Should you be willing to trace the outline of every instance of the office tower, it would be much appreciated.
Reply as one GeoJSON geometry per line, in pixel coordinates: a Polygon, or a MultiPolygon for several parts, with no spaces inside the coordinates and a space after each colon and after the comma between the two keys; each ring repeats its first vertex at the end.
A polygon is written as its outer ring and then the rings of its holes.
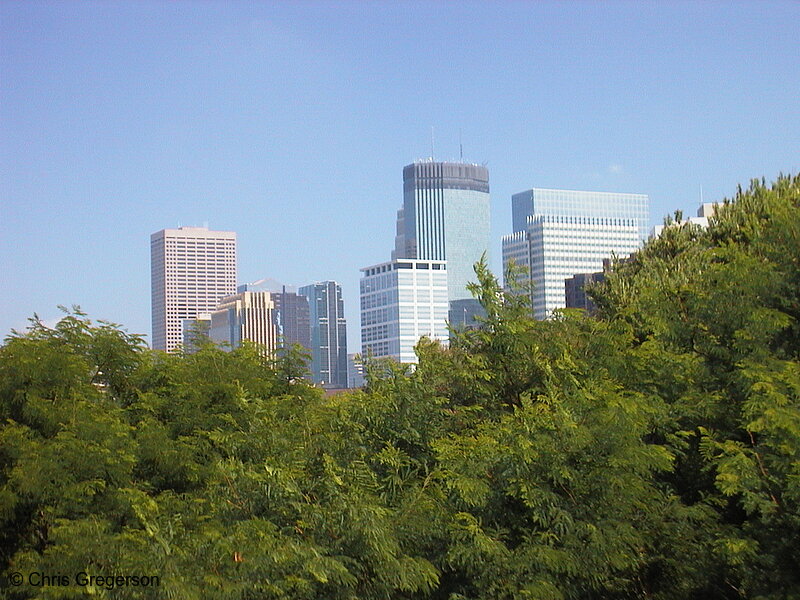
{"type": "Polygon", "coordinates": [[[280,346],[288,347],[296,344],[301,346],[310,352],[312,347],[311,342],[311,328],[309,300],[306,296],[293,292],[286,291],[285,285],[282,291],[273,294],[280,331],[280,346]]]}
{"type": "Polygon", "coordinates": [[[235,293],[237,273],[236,250],[236,233],[228,231],[211,231],[206,228],[194,227],[181,227],[177,229],[165,229],[151,235],[151,296],[153,348],[171,352],[179,347],[183,339],[183,320],[194,320],[202,313],[209,313],[216,309],[218,302],[225,297],[235,293]]]}
{"type": "Polygon", "coordinates": [[[192,354],[196,352],[200,349],[201,343],[205,340],[210,339],[209,335],[211,324],[211,315],[207,313],[203,313],[198,315],[195,319],[184,319],[182,322],[182,348],[184,353],[188,354],[192,354]]]}
{"type": "Polygon", "coordinates": [[[534,317],[538,319],[545,319],[556,309],[565,307],[565,280],[579,273],[594,272],[602,270],[603,260],[615,255],[624,258],[637,250],[646,238],[649,216],[647,195],[542,189],[532,189],[512,196],[512,214],[514,233],[503,238],[503,261],[506,268],[512,260],[527,270],[527,274],[517,283],[524,285],[532,283],[531,298],[534,317]]]}
{"type": "Polygon", "coordinates": [[[573,308],[582,309],[593,315],[596,311],[597,307],[591,298],[586,294],[586,286],[603,282],[605,279],[605,273],[601,271],[592,273],[579,273],[565,280],[565,308],[573,308]]]}
{"type": "Polygon", "coordinates": [[[215,342],[222,344],[224,348],[232,349],[241,346],[244,341],[249,341],[261,345],[266,356],[273,356],[278,346],[278,328],[275,322],[274,313],[274,305],[270,292],[245,291],[222,299],[210,316],[211,320],[209,332],[209,337],[215,342]]]}
{"type": "MultiPolygon", "coordinates": [[[[716,203],[703,203],[698,208],[696,217],[691,217],[677,222],[673,222],[670,226],[679,226],[688,223],[699,226],[704,229],[708,227],[709,223],[708,218],[714,216],[719,205],[716,203]]],[[[656,226],[651,229],[649,238],[659,237],[665,228],[666,226],[662,224],[656,226]]]]}
{"type": "Polygon", "coordinates": [[[347,387],[351,389],[360,388],[364,387],[366,382],[365,377],[365,370],[363,361],[360,354],[351,353],[347,355],[348,363],[348,382],[347,387]]]}
{"type": "Polygon", "coordinates": [[[398,212],[394,259],[447,260],[448,300],[473,299],[466,287],[467,283],[475,280],[473,266],[490,247],[490,203],[488,169],[481,165],[456,162],[435,162],[431,161],[417,161],[403,168],[403,208],[398,212]]]}
{"type": "Polygon", "coordinates": [[[448,313],[470,327],[475,325],[475,315],[482,314],[482,308],[467,289],[467,283],[476,280],[473,267],[490,248],[490,204],[488,170],[484,166],[460,162],[436,162],[431,159],[407,165],[403,170],[403,206],[397,213],[395,245],[390,262],[363,268],[361,284],[362,348],[364,353],[377,357],[391,356],[402,362],[417,362],[412,348],[423,334],[446,342],[449,333],[447,327],[448,313]]]}
{"type": "Polygon", "coordinates": [[[362,353],[364,357],[392,357],[403,363],[416,363],[414,348],[420,337],[427,336],[432,339],[445,340],[449,337],[446,322],[448,310],[448,262],[441,260],[398,259],[361,269],[363,274],[360,283],[361,311],[362,353]]]}
{"type": "Polygon", "coordinates": [[[281,284],[274,280],[264,279],[254,283],[240,285],[237,291],[269,291],[275,306],[274,315],[275,321],[278,327],[279,347],[288,347],[297,343],[311,353],[311,336],[309,302],[307,297],[290,290],[294,289],[281,284]]]}
{"type": "Polygon", "coordinates": [[[527,230],[528,217],[541,215],[554,216],[591,217],[615,219],[635,219],[639,241],[644,242],[647,238],[649,223],[649,199],[647,195],[623,193],[547,189],[535,188],[512,195],[512,224],[514,233],[527,230]]]}
{"type": "Polygon", "coordinates": [[[311,329],[311,350],[312,360],[311,369],[314,382],[332,388],[347,388],[347,354],[346,325],[341,286],[332,280],[299,287],[299,294],[308,297],[311,329]]]}

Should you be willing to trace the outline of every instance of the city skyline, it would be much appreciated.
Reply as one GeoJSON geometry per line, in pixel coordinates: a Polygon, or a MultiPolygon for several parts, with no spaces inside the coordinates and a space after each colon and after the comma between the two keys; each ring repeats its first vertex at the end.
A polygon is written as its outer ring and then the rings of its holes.
{"type": "Polygon", "coordinates": [[[651,197],[651,227],[678,208],[691,215],[700,201],[719,202],[753,177],[774,180],[780,172],[798,172],[800,61],[795,38],[800,6],[795,3],[638,5],[633,3],[571,4],[417,4],[250,5],[127,3],[91,4],[34,2],[0,4],[0,257],[4,283],[0,297],[0,335],[24,327],[35,312],[48,323],[61,316],[56,306],[78,304],[92,317],[117,322],[151,341],[147,235],[166,227],[202,224],[239,233],[239,283],[267,276],[298,285],[330,279],[342,283],[351,349],[359,348],[358,267],[386,260],[394,234],[394,217],[400,201],[398,168],[426,157],[486,163],[492,173],[492,269],[500,275],[500,238],[509,231],[511,195],[531,187],[646,193],[651,197]],[[417,22],[440,22],[435,35],[417,26],[417,22]]]}

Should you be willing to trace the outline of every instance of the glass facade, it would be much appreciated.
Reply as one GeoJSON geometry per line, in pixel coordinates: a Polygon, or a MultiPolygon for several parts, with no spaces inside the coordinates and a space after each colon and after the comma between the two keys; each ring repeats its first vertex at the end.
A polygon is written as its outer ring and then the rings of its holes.
{"type": "Polygon", "coordinates": [[[397,214],[395,245],[390,262],[364,268],[361,283],[361,315],[362,353],[376,357],[393,357],[403,363],[416,363],[414,347],[422,335],[445,342],[448,338],[448,309],[452,308],[460,320],[472,326],[477,309],[467,286],[475,277],[473,266],[490,249],[490,204],[488,171],[485,166],[461,162],[437,162],[430,160],[407,165],[403,170],[403,205],[397,214]]]}
{"type": "Polygon", "coordinates": [[[526,231],[528,217],[535,215],[590,217],[617,219],[632,219],[636,221],[639,238],[642,243],[647,239],[649,226],[649,196],[642,194],[564,190],[535,188],[512,195],[512,210],[513,232],[526,231]]]}
{"type": "Polygon", "coordinates": [[[310,318],[311,348],[312,359],[311,370],[315,383],[334,388],[347,388],[347,351],[346,328],[341,286],[333,281],[326,281],[299,288],[298,293],[308,298],[310,318]]]}
{"type": "Polygon", "coordinates": [[[311,348],[310,309],[308,300],[306,296],[290,292],[278,292],[273,294],[276,310],[276,320],[279,324],[280,346],[287,348],[297,343],[310,352],[311,348]]]}
{"type": "Polygon", "coordinates": [[[603,261],[614,255],[623,258],[637,251],[646,238],[649,220],[649,200],[647,195],[600,192],[584,192],[565,190],[533,189],[512,196],[512,214],[514,233],[503,238],[503,261],[506,268],[511,261],[526,268],[528,276],[518,283],[523,284],[532,283],[531,298],[533,313],[537,319],[547,318],[555,309],[566,307],[565,280],[577,274],[602,271],[603,261]]]}
{"type": "Polygon", "coordinates": [[[486,311],[477,299],[473,298],[450,301],[449,305],[448,322],[453,330],[458,330],[477,329],[481,327],[483,319],[487,317],[486,311]]]}
{"type": "Polygon", "coordinates": [[[484,166],[473,164],[425,161],[406,166],[403,171],[404,185],[403,209],[398,213],[398,234],[393,258],[410,258],[447,261],[449,301],[473,298],[466,288],[467,283],[475,280],[473,266],[490,247],[490,203],[488,171],[484,166]]]}

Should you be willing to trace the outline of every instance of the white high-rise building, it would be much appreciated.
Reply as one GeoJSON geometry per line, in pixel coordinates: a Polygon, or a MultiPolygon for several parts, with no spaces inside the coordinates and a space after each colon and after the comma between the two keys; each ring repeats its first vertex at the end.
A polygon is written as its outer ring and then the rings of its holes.
{"type": "Polygon", "coordinates": [[[547,318],[555,309],[566,307],[565,280],[577,274],[602,271],[603,260],[615,255],[623,259],[638,250],[646,237],[648,224],[648,195],[540,189],[533,189],[512,196],[513,233],[503,237],[503,261],[506,268],[511,261],[527,270],[527,274],[518,284],[532,283],[531,299],[534,316],[538,319],[547,318]]]}
{"type": "Polygon", "coordinates": [[[200,314],[213,312],[222,298],[236,293],[237,268],[236,233],[229,231],[212,231],[203,227],[181,227],[177,229],[165,229],[151,235],[151,297],[152,319],[152,348],[171,352],[178,348],[183,340],[183,322],[196,320],[200,314]]]}
{"type": "Polygon", "coordinates": [[[249,341],[259,344],[268,356],[273,356],[277,349],[278,343],[278,327],[274,314],[275,306],[270,292],[262,291],[258,292],[250,291],[246,291],[224,298],[210,317],[209,337],[215,342],[227,344],[230,349],[240,347],[243,341],[249,341]]]}
{"type": "MultiPolygon", "coordinates": [[[[678,226],[690,223],[699,226],[704,229],[709,226],[708,218],[714,216],[719,205],[716,203],[703,203],[698,208],[696,217],[691,217],[678,222],[673,222],[671,226],[678,226]]],[[[666,226],[662,224],[652,228],[650,232],[650,238],[654,238],[659,237],[664,230],[666,226]]]]}
{"type": "Polygon", "coordinates": [[[363,274],[360,283],[361,311],[362,353],[363,357],[391,357],[403,363],[417,363],[414,347],[421,337],[425,336],[442,341],[448,340],[447,318],[448,314],[448,289],[447,262],[442,260],[397,259],[361,269],[363,274]]]}

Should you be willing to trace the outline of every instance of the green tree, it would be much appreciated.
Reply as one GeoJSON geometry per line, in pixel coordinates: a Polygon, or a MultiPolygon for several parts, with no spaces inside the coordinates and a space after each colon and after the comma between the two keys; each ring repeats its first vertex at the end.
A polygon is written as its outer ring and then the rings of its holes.
{"type": "Polygon", "coordinates": [[[102,597],[258,599],[581,599],[788,598],[800,596],[800,329],[800,178],[783,177],[770,187],[759,181],[722,206],[707,230],[673,224],[628,262],[616,264],[606,283],[593,289],[599,316],[564,310],[543,323],[531,319],[527,293],[506,293],[481,261],[472,290],[487,312],[480,329],[454,332],[448,348],[427,338],[419,341],[417,367],[369,359],[366,390],[328,397],[305,380],[307,357],[294,348],[273,359],[251,344],[227,352],[205,343],[195,353],[171,355],[146,349],[140,338],[72,310],[52,329],[35,319],[27,332],[12,334],[0,349],[0,555],[3,573],[158,574],[161,587],[117,590],[24,586],[2,590],[10,598],[64,598],[90,594],[102,597]]]}
{"type": "Polygon", "coordinates": [[[756,181],[720,206],[707,231],[692,226],[668,227],[660,238],[647,245],[631,264],[622,265],[596,293],[604,319],[630,323],[641,346],[654,348],[662,358],[652,369],[658,376],[642,386],[643,381],[627,380],[628,387],[658,394],[669,404],[673,425],[666,433],[678,460],[673,473],[665,480],[687,505],[710,511],[716,519],[706,542],[716,563],[706,581],[707,596],[781,598],[800,595],[800,533],[798,517],[798,469],[800,465],[800,331],[798,327],[800,300],[800,177],[782,177],[772,186],[756,181]]]}

